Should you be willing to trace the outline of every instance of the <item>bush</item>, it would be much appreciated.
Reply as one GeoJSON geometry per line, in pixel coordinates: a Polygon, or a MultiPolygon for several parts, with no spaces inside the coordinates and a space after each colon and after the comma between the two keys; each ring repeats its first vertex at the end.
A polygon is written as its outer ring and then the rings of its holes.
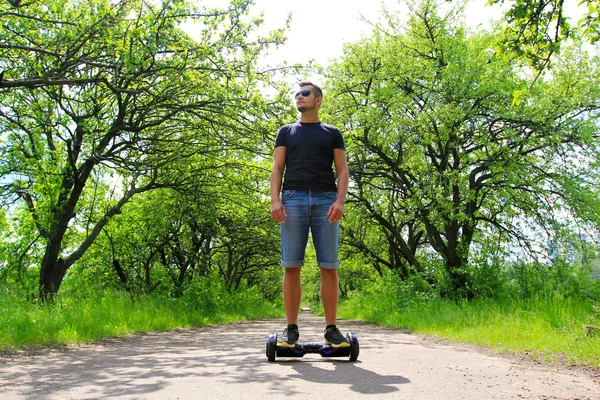
{"type": "Polygon", "coordinates": [[[343,303],[343,310],[346,310],[356,318],[368,320],[377,320],[378,316],[395,314],[401,310],[422,305],[430,300],[439,299],[439,294],[425,280],[418,276],[412,276],[407,280],[402,280],[398,274],[393,272],[389,272],[375,279],[369,283],[364,284],[362,290],[350,293],[343,303]]]}
{"type": "Polygon", "coordinates": [[[220,279],[211,277],[195,280],[180,299],[157,294],[132,297],[123,290],[79,290],[68,295],[61,293],[57,296],[53,304],[42,305],[27,298],[22,291],[11,289],[6,286],[0,287],[0,348],[15,348],[34,345],[50,345],[83,342],[110,336],[122,335],[140,331],[167,330],[201,325],[278,316],[284,314],[280,304],[273,304],[265,301],[257,288],[249,288],[232,293],[226,291],[220,279]]]}

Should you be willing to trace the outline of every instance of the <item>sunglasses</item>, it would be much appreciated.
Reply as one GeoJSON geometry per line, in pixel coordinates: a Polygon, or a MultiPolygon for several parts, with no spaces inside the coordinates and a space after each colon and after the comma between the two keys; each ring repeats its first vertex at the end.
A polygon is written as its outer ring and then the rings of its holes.
{"type": "Polygon", "coordinates": [[[311,91],[309,89],[305,89],[296,93],[294,97],[296,100],[301,94],[303,97],[307,97],[311,95],[311,91]]]}

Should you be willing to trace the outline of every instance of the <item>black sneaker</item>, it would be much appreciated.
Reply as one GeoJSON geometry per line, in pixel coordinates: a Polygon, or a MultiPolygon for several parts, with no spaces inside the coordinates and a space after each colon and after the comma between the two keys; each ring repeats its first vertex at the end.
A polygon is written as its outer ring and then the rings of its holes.
{"type": "Polygon", "coordinates": [[[333,347],[348,347],[349,345],[347,340],[340,331],[337,327],[333,326],[331,327],[327,327],[325,330],[324,336],[327,344],[331,345],[333,347]]]}
{"type": "Polygon", "coordinates": [[[288,325],[288,327],[284,329],[283,334],[277,338],[277,344],[278,346],[294,348],[299,340],[299,331],[297,325],[288,325]]]}

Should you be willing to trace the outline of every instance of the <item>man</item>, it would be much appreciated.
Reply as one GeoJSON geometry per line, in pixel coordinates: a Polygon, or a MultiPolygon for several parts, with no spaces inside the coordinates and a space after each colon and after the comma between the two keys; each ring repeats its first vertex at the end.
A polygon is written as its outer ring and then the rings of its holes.
{"type": "Polygon", "coordinates": [[[300,274],[304,261],[305,250],[310,229],[315,249],[321,278],[321,296],[326,320],[325,337],[326,343],[336,347],[346,347],[350,345],[336,326],[339,287],[337,271],[339,265],[338,252],[339,223],[344,213],[344,204],[348,188],[348,170],[343,136],[338,129],[321,121],[318,114],[323,100],[322,90],[315,84],[305,81],[299,83],[300,89],[295,96],[297,109],[301,114],[300,121],[281,127],[276,137],[270,185],[272,218],[280,224],[281,248],[281,265],[285,267],[283,282],[283,294],[288,326],[278,340],[278,346],[295,347],[299,339],[298,318],[301,296],[301,285],[300,274]],[[337,188],[332,163],[337,173],[337,188]]]}

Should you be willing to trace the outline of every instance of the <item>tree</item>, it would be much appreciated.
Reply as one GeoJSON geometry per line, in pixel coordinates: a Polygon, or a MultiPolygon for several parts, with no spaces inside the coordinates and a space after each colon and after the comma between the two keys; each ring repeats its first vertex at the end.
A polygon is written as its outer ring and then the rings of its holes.
{"type": "Polygon", "coordinates": [[[593,43],[600,41],[600,0],[579,0],[570,3],[562,0],[488,0],[488,4],[510,4],[509,10],[505,13],[506,23],[503,42],[505,48],[529,59],[534,67],[541,70],[548,65],[554,53],[564,46],[566,41],[575,34],[579,35],[593,43]],[[566,6],[573,7],[575,2],[581,7],[585,7],[586,10],[582,19],[573,23],[566,14],[566,6]]]}
{"type": "Polygon", "coordinates": [[[210,248],[218,229],[217,224],[215,188],[207,188],[206,182],[202,182],[203,186],[196,194],[169,189],[155,190],[142,194],[125,206],[125,212],[115,217],[113,223],[105,227],[103,233],[95,243],[94,249],[90,251],[77,270],[80,277],[86,276],[84,270],[89,270],[92,275],[104,274],[108,277],[103,284],[108,285],[118,280],[131,294],[150,293],[160,287],[162,292],[180,296],[188,283],[196,276],[207,276],[210,271],[210,248]]]}
{"type": "Polygon", "coordinates": [[[272,269],[280,270],[277,227],[266,212],[268,205],[262,188],[268,180],[267,171],[256,170],[249,164],[238,163],[239,169],[227,168],[218,173],[211,185],[207,180],[199,179],[201,185],[151,191],[140,195],[125,206],[125,213],[115,216],[113,223],[104,228],[104,232],[76,268],[77,276],[84,280],[89,276],[105,276],[104,280],[95,284],[115,286],[118,281],[132,294],[147,293],[159,288],[162,293],[180,296],[188,289],[196,277],[220,276],[226,290],[235,290],[246,284],[271,292],[274,285],[268,276],[272,269]]]}
{"type": "MultiPolygon", "coordinates": [[[[444,262],[453,292],[469,293],[466,273],[471,251],[479,236],[500,235],[528,246],[528,237],[521,224],[542,227],[556,223],[557,209],[586,220],[599,210],[590,196],[597,178],[598,145],[597,129],[600,93],[595,82],[599,63],[575,47],[557,60],[555,70],[531,86],[533,78],[525,65],[495,54],[496,35],[485,33],[469,34],[449,17],[438,16],[434,2],[426,2],[413,10],[406,33],[383,27],[369,38],[346,47],[344,56],[327,71],[332,100],[329,112],[346,129],[352,186],[348,200],[378,227],[369,235],[379,235],[386,248],[368,250],[382,261],[378,263],[400,270],[402,276],[423,270],[420,258],[433,250],[444,262]]],[[[359,233],[362,227],[349,226],[346,240],[359,248],[364,245],[359,233]]],[[[392,20],[389,26],[400,26],[392,20]]]]}
{"type": "Polygon", "coordinates": [[[212,260],[214,267],[218,269],[219,274],[223,279],[228,290],[237,289],[245,279],[251,287],[255,285],[263,288],[269,285],[274,286],[272,281],[263,282],[260,277],[265,275],[265,271],[274,267],[280,269],[279,264],[280,257],[278,236],[276,226],[265,211],[268,205],[265,201],[246,204],[238,204],[235,214],[225,214],[220,217],[220,224],[221,234],[216,239],[212,249],[212,260]]]}
{"type": "Polygon", "coordinates": [[[234,0],[227,10],[199,9],[181,0],[165,0],[159,3],[140,0],[61,0],[29,3],[16,9],[5,3],[1,5],[0,50],[1,67],[4,71],[0,85],[0,121],[3,158],[0,162],[3,204],[17,203],[26,205],[46,248],[40,264],[39,297],[49,300],[57,293],[66,271],[84,255],[109,221],[137,194],[150,190],[181,185],[184,179],[194,179],[191,166],[184,175],[171,169],[170,161],[202,157],[202,151],[218,152],[221,143],[230,143],[241,137],[248,141],[258,132],[251,111],[260,101],[255,92],[257,75],[255,61],[267,45],[281,42],[281,32],[274,32],[267,37],[247,38],[260,21],[246,18],[251,0],[234,0]],[[124,190],[115,192],[104,208],[91,213],[84,199],[94,176],[99,180],[111,178],[123,183],[124,190]],[[193,39],[179,26],[190,19],[196,22],[197,37],[193,39]],[[91,227],[83,239],[79,239],[78,222],[91,227]]]}

